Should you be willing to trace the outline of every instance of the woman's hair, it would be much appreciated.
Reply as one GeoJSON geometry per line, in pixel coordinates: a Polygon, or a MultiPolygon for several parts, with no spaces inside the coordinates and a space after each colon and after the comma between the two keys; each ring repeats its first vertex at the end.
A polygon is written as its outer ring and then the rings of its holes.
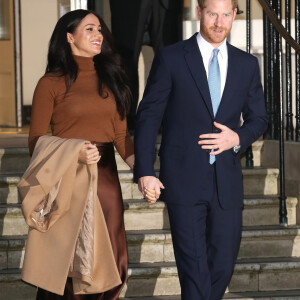
{"type": "Polygon", "coordinates": [[[100,17],[93,11],[78,9],[67,13],[59,19],[52,34],[49,44],[48,59],[46,70],[46,74],[52,73],[55,76],[65,76],[66,80],[66,95],[78,76],[78,67],[73,57],[70,45],[67,40],[67,33],[74,34],[79,24],[87,15],[92,14],[96,16],[99,20],[102,28],[103,42],[101,48],[101,53],[94,57],[95,66],[99,82],[99,95],[104,98],[108,98],[108,94],[103,90],[103,85],[105,85],[111,90],[114,95],[118,112],[123,120],[129,110],[132,95],[129,86],[129,82],[122,65],[120,57],[115,50],[112,35],[101,17],[100,17]]]}

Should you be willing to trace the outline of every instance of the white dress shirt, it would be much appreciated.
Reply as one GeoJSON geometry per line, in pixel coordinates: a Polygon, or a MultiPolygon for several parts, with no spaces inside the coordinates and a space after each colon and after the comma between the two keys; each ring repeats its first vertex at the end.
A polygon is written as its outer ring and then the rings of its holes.
{"type": "MultiPolygon", "coordinates": [[[[226,42],[226,38],[224,41],[218,48],[220,50],[218,54],[218,59],[220,71],[221,81],[221,99],[223,93],[227,76],[228,62],[228,54],[226,42]]],[[[208,79],[208,75],[209,65],[211,60],[213,56],[213,51],[214,47],[201,36],[200,31],[197,36],[197,41],[203,60],[204,65],[206,72],[207,77],[208,79]]]]}

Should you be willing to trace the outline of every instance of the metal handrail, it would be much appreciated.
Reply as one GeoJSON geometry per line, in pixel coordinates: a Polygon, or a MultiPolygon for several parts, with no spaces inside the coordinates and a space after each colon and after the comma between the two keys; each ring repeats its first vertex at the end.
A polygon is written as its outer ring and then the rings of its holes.
{"type": "Polygon", "coordinates": [[[299,57],[300,52],[299,37],[299,0],[295,0],[296,36],[295,40],[290,34],[290,19],[291,15],[290,6],[290,0],[286,0],[285,5],[285,15],[286,29],[281,23],[281,0],[258,0],[263,9],[264,15],[264,70],[265,94],[267,110],[270,118],[269,126],[264,138],[275,139],[279,139],[279,175],[280,179],[279,190],[279,224],[286,227],[288,222],[287,216],[285,186],[284,134],[284,105],[283,80],[282,37],[286,42],[286,81],[286,140],[290,141],[294,141],[294,133],[292,117],[292,87],[291,64],[291,46],[296,52],[296,133],[296,141],[300,141],[300,127],[299,123],[300,119],[299,79],[299,66],[300,62],[299,57]]]}
{"type": "MultiPolygon", "coordinates": [[[[281,23],[281,19],[278,19],[278,15],[276,15],[276,14],[270,3],[272,0],[269,2],[266,0],[258,0],[258,1],[261,5],[264,11],[267,15],[272,24],[278,32],[295,51],[300,54],[300,47],[299,42],[296,41],[281,23]]],[[[281,0],[280,3],[281,5],[281,0]]]]}

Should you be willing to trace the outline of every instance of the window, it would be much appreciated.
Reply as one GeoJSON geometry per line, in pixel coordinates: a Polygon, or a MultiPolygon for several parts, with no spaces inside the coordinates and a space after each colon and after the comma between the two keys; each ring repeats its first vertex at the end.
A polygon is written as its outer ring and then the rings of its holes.
{"type": "Polygon", "coordinates": [[[0,40],[10,40],[10,1],[8,0],[0,0],[0,40]]]}

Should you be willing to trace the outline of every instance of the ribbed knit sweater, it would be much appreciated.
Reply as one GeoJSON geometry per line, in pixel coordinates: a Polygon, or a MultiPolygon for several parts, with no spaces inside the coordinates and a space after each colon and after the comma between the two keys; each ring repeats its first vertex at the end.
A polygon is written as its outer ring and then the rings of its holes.
{"type": "Polygon", "coordinates": [[[114,96],[110,90],[106,88],[103,90],[108,93],[108,98],[102,98],[98,92],[98,80],[94,64],[93,59],[87,57],[73,56],[78,66],[78,77],[65,96],[66,85],[64,76],[55,76],[52,74],[47,74],[40,79],[34,92],[29,137],[29,149],[31,154],[39,137],[48,133],[49,124],[53,135],[63,138],[75,138],[88,140],[94,142],[113,142],[121,156],[124,159],[133,154],[133,143],[127,130],[126,119],[122,120],[118,112],[114,96]]]}

